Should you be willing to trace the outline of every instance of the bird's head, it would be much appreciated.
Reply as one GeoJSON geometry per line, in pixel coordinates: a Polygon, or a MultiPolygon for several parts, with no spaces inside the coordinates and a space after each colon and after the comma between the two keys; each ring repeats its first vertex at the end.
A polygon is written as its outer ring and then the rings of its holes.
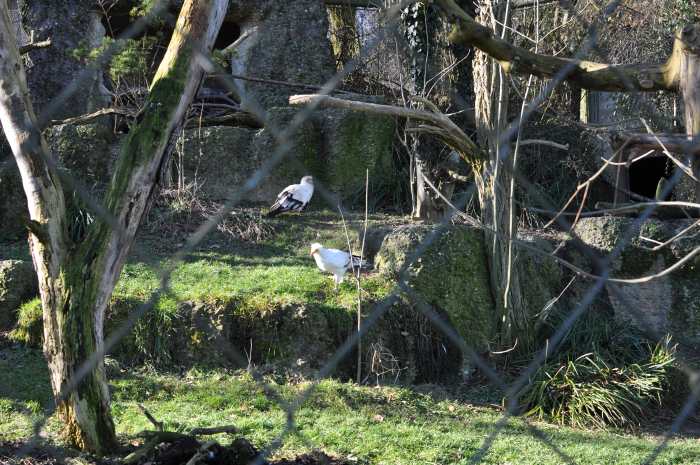
{"type": "Polygon", "coordinates": [[[313,243],[312,245],[311,243],[310,255],[312,256],[320,251],[323,247],[320,243],[313,243]]]}
{"type": "Polygon", "coordinates": [[[304,176],[303,178],[302,176],[300,183],[303,184],[309,184],[313,185],[314,181],[312,176],[304,176]]]}

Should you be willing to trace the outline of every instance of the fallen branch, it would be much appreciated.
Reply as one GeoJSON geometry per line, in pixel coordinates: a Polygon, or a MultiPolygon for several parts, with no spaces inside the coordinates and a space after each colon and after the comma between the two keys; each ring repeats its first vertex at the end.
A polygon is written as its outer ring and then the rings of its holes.
{"type": "Polygon", "coordinates": [[[123,462],[125,465],[129,465],[137,463],[143,458],[145,457],[162,442],[157,438],[152,438],[147,440],[143,445],[133,452],[129,454],[124,458],[123,462]]]}
{"type": "Polygon", "coordinates": [[[161,422],[157,421],[149,411],[140,403],[137,405],[139,409],[146,417],[156,428],[159,432],[164,430],[164,426],[163,422],[161,422]]]}
{"type": "Polygon", "coordinates": [[[201,126],[242,126],[259,129],[264,127],[263,123],[251,113],[241,111],[233,113],[216,116],[205,116],[201,118],[201,122],[199,116],[195,115],[188,118],[184,128],[197,128],[201,126]]]}
{"type": "Polygon", "coordinates": [[[55,126],[55,125],[72,124],[81,124],[86,123],[96,118],[107,115],[118,114],[125,116],[132,117],[136,117],[136,112],[131,109],[125,108],[110,107],[101,109],[92,113],[77,116],[61,120],[51,120],[50,125],[55,126]]]}
{"type": "Polygon", "coordinates": [[[37,42],[30,41],[32,42],[26,44],[19,47],[20,54],[25,54],[33,50],[48,47],[52,45],[51,38],[46,40],[37,42]]]}
{"type": "Polygon", "coordinates": [[[194,436],[210,435],[224,433],[236,433],[240,430],[233,425],[226,425],[224,426],[205,428],[195,428],[189,431],[189,435],[194,436]]]}

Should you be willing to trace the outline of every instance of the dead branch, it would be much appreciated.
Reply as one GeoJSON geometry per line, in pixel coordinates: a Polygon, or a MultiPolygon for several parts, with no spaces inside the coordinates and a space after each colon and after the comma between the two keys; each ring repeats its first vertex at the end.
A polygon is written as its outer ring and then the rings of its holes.
{"type": "Polygon", "coordinates": [[[427,111],[395,106],[348,100],[317,94],[310,94],[306,95],[293,95],[289,97],[289,104],[299,106],[313,103],[320,108],[340,108],[368,113],[412,119],[427,122],[433,125],[420,128],[425,132],[431,132],[439,137],[459,154],[461,158],[471,165],[476,165],[478,161],[486,159],[486,155],[482,151],[458,126],[442,113],[427,111]]]}
{"type": "Polygon", "coordinates": [[[195,428],[189,431],[189,435],[194,436],[211,435],[223,433],[236,433],[240,430],[233,425],[224,425],[224,426],[205,428],[195,428]]]}
{"type": "Polygon", "coordinates": [[[19,46],[20,54],[25,54],[33,50],[48,47],[52,45],[51,38],[46,40],[37,42],[32,41],[29,43],[19,46]]]}
{"type": "Polygon", "coordinates": [[[663,146],[670,152],[696,156],[700,154],[700,145],[690,137],[684,134],[661,134],[618,132],[613,132],[611,135],[611,141],[617,145],[624,145],[642,150],[662,150],[663,146]]]}
{"type": "Polygon", "coordinates": [[[491,29],[478,23],[452,0],[438,0],[439,5],[450,15],[456,19],[449,37],[450,41],[474,46],[496,60],[506,73],[529,74],[546,78],[552,77],[565,68],[570,67],[566,80],[586,89],[608,91],[651,91],[662,90],[677,91],[679,83],[679,67],[682,44],[679,38],[675,40],[673,51],[666,63],[658,64],[615,65],[543,55],[513,45],[495,35],[491,29]]]}
{"type": "Polygon", "coordinates": [[[254,115],[248,112],[239,111],[234,113],[226,114],[215,116],[205,116],[201,119],[197,116],[188,118],[184,128],[195,128],[209,126],[243,126],[253,128],[263,128],[264,126],[262,122],[254,115]]]}
{"type": "Polygon", "coordinates": [[[608,202],[596,202],[595,208],[599,214],[608,214],[618,216],[627,216],[640,214],[651,206],[655,206],[654,213],[657,217],[672,218],[682,218],[695,217],[700,214],[700,205],[688,202],[672,201],[666,202],[643,202],[627,204],[615,204],[608,202]]]}
{"type": "Polygon", "coordinates": [[[531,145],[543,145],[552,147],[560,150],[567,151],[569,150],[569,144],[561,144],[546,140],[540,139],[528,139],[524,140],[521,140],[519,143],[520,146],[531,145]]]}
{"type": "Polygon", "coordinates": [[[138,463],[141,459],[145,457],[156,447],[162,442],[158,438],[154,437],[145,442],[143,445],[133,452],[129,454],[124,458],[123,462],[125,465],[129,465],[138,463]]]}
{"type": "Polygon", "coordinates": [[[66,124],[83,124],[101,116],[115,114],[119,114],[124,116],[133,117],[137,116],[134,110],[122,107],[121,108],[113,107],[101,109],[92,113],[77,116],[61,120],[51,120],[50,125],[54,126],[66,124]]]}
{"type": "Polygon", "coordinates": [[[162,431],[164,430],[164,426],[163,422],[161,422],[157,421],[149,411],[140,403],[137,404],[137,405],[139,409],[150,422],[155,426],[158,431],[162,431]]]}

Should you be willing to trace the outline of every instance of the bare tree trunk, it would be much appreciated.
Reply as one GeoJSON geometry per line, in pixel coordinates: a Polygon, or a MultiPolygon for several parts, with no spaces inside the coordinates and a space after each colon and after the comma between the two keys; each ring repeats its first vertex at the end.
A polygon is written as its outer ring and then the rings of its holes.
{"type": "MultiPolygon", "coordinates": [[[[698,53],[700,42],[700,24],[687,25],[681,32],[680,38],[681,45],[679,80],[679,90],[684,104],[686,135],[693,137],[700,135],[700,57],[698,53]]],[[[697,175],[700,171],[700,157],[692,157],[692,170],[697,175]]],[[[700,183],[695,182],[695,200],[700,202],[700,183]]]]}
{"type": "MultiPolygon", "coordinates": [[[[487,253],[489,261],[491,283],[498,314],[502,346],[512,346],[519,337],[521,347],[527,346],[527,339],[530,333],[527,312],[522,301],[519,277],[514,261],[509,259],[508,242],[501,236],[517,235],[517,220],[509,199],[509,187],[513,174],[513,158],[510,153],[510,140],[501,138],[507,122],[509,91],[505,74],[497,63],[485,53],[476,50],[473,62],[476,125],[479,145],[488,151],[488,159],[483,162],[481,169],[474,172],[482,214],[482,222],[490,227],[486,232],[487,253]],[[513,219],[515,224],[511,231],[510,225],[513,219]]],[[[507,1],[493,0],[483,0],[479,6],[479,23],[492,25],[496,35],[504,29],[497,24],[509,25],[507,1]]]]}
{"type": "Polygon", "coordinates": [[[30,214],[30,239],[32,255],[38,277],[44,317],[44,352],[48,361],[52,386],[60,416],[64,422],[66,439],[75,446],[102,454],[114,447],[116,442],[103,363],[101,355],[77,380],[77,375],[89,360],[103,350],[103,323],[105,310],[131,244],[154,190],[160,168],[166,156],[166,147],[171,134],[182,118],[201,80],[202,71],[196,59],[196,49],[209,50],[223,20],[228,3],[224,0],[185,0],[168,49],[150,88],[143,119],[130,133],[121,153],[105,199],[106,207],[121,229],[113,227],[101,219],[93,223],[88,222],[80,201],[64,192],[47,146],[36,123],[23,69],[4,0],[0,1],[0,120],[20,170],[30,214]]]}

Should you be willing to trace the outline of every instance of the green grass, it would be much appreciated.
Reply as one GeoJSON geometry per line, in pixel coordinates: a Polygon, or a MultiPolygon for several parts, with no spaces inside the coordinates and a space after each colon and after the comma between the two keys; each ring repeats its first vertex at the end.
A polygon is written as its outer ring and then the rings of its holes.
{"type": "MultiPolygon", "coordinates": [[[[249,299],[258,304],[263,300],[274,305],[281,303],[313,302],[334,307],[350,308],[355,303],[356,293],[352,279],[347,279],[336,295],[330,276],[319,271],[309,253],[309,247],[312,242],[322,242],[325,246],[347,249],[347,240],[342,224],[336,215],[328,212],[315,212],[304,216],[292,215],[272,221],[275,232],[270,238],[256,245],[228,240],[221,234],[215,233],[176,266],[170,279],[171,298],[178,301],[189,300],[206,302],[215,300],[226,301],[234,299],[244,303],[249,299]]],[[[178,239],[167,245],[160,238],[145,236],[137,242],[131,259],[125,266],[114,293],[115,298],[144,301],[159,287],[158,273],[178,244],[178,239]]],[[[378,276],[369,276],[363,286],[367,293],[364,297],[372,301],[383,297],[390,288],[390,283],[378,276]]],[[[359,247],[358,231],[361,226],[361,218],[351,214],[348,218],[349,235],[354,247],[359,247]]],[[[388,217],[374,216],[370,224],[385,224],[391,221],[388,217]]]]}
{"type": "MultiPolygon", "coordinates": [[[[294,417],[299,433],[289,435],[276,455],[289,457],[317,447],[330,454],[357,458],[359,463],[388,464],[406,464],[425,463],[450,464],[467,463],[493,429],[501,414],[497,408],[469,403],[470,390],[455,396],[440,390],[420,392],[414,389],[395,387],[364,387],[324,379],[294,417]]],[[[259,448],[268,445],[284,430],[285,414],[246,373],[191,370],[180,377],[146,371],[132,371],[112,381],[113,411],[119,436],[125,440],[142,430],[153,428],[136,406],[141,403],[170,430],[186,431],[190,428],[234,424],[259,448]]],[[[29,435],[31,423],[51,404],[48,375],[40,352],[22,348],[5,348],[0,351],[0,372],[12,371],[13,377],[0,377],[0,436],[9,439],[24,439],[29,435]]],[[[657,439],[649,436],[600,431],[593,432],[535,423],[551,441],[578,464],[639,464],[653,450],[657,439]]],[[[508,421],[482,462],[486,464],[537,465],[560,464],[563,460],[530,433],[519,418],[508,421]]],[[[655,464],[696,464],[700,453],[700,445],[695,438],[674,438],[655,464]]],[[[310,383],[271,384],[272,388],[287,400],[295,399],[310,383]]],[[[57,421],[49,423],[50,438],[55,439],[57,421]]],[[[232,439],[221,434],[217,439],[227,444],[232,439]]]]}

